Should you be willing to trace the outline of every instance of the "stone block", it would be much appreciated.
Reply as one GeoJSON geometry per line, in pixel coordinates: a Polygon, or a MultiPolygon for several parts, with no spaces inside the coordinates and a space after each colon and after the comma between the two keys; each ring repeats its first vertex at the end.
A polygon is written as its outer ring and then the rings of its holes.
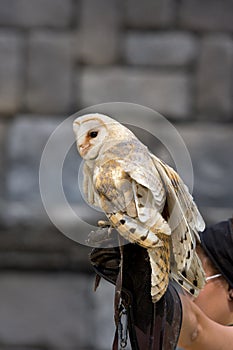
{"type": "Polygon", "coordinates": [[[153,28],[169,26],[173,23],[175,15],[175,9],[174,5],[175,5],[173,0],[156,0],[158,1],[150,0],[143,0],[145,1],[137,0],[126,0],[125,7],[125,21],[127,26],[135,28],[153,28]]]}
{"type": "Polygon", "coordinates": [[[0,113],[5,114],[11,114],[17,111],[20,107],[22,103],[22,93],[24,76],[23,51],[24,42],[22,37],[18,33],[2,30],[0,32],[0,77],[1,81],[0,90],[0,113]]]}
{"type": "Polygon", "coordinates": [[[84,349],[107,350],[111,348],[111,343],[113,335],[113,302],[112,287],[106,283],[101,284],[101,289],[97,298],[93,290],[93,285],[94,277],[80,274],[56,273],[58,274],[13,273],[9,274],[1,272],[0,277],[1,286],[0,295],[0,306],[1,310],[0,319],[0,343],[10,347],[17,346],[20,348],[38,347],[75,350],[73,349],[84,349]],[[97,334],[100,329],[102,330],[102,340],[100,341],[97,334]]]}
{"type": "Polygon", "coordinates": [[[173,32],[161,32],[157,34],[147,33],[139,33],[129,32],[125,39],[124,50],[126,62],[130,64],[143,65],[173,66],[181,67],[192,63],[194,62],[198,54],[198,43],[195,37],[189,33],[173,32]]]}
{"type": "Polygon", "coordinates": [[[86,107],[91,105],[114,101],[136,103],[152,108],[168,117],[172,117],[180,119],[187,117],[191,111],[191,81],[189,76],[183,73],[169,72],[165,72],[150,70],[127,69],[127,68],[118,67],[116,68],[110,68],[98,69],[88,68],[83,71],[80,87],[82,105],[86,107]]]}
{"type": "Polygon", "coordinates": [[[28,80],[26,102],[29,111],[37,113],[66,113],[71,108],[72,98],[72,60],[71,39],[68,34],[59,32],[55,33],[50,31],[37,31],[30,34],[29,45],[29,55],[28,72],[27,82],[28,80]]]}
{"type": "Polygon", "coordinates": [[[232,81],[233,59],[233,42],[231,38],[226,35],[219,35],[215,36],[208,36],[203,40],[200,57],[198,68],[197,81],[197,100],[198,110],[202,113],[209,115],[210,118],[215,118],[221,116],[227,117],[231,116],[233,107],[232,98],[232,81]]]}
{"type": "Polygon", "coordinates": [[[1,25],[25,27],[25,28],[38,26],[59,27],[64,27],[69,25],[71,20],[72,10],[72,0],[65,0],[67,1],[59,0],[0,0],[0,23],[1,25]]]}
{"type": "MultiPolygon", "coordinates": [[[[215,222],[226,219],[232,216],[233,198],[233,191],[231,181],[233,174],[233,165],[231,161],[233,149],[233,129],[232,125],[222,125],[218,123],[206,123],[200,122],[186,126],[177,125],[176,128],[183,138],[190,154],[193,166],[194,176],[194,197],[197,204],[199,206],[208,222],[215,222]]],[[[182,176],[186,177],[187,173],[182,176]]]]}
{"type": "Polygon", "coordinates": [[[118,6],[117,0],[84,0],[81,9],[79,30],[76,39],[76,54],[81,61],[86,64],[109,64],[114,62],[118,59],[120,46],[119,39],[120,12],[118,6]]]}
{"type": "Polygon", "coordinates": [[[210,30],[233,31],[233,2],[230,0],[204,0],[206,1],[198,0],[182,0],[180,3],[180,23],[183,27],[200,31],[205,30],[210,30]]]}

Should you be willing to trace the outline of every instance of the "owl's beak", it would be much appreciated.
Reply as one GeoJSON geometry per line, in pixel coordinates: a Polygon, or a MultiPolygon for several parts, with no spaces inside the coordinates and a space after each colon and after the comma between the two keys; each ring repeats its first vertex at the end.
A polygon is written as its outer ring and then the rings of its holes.
{"type": "Polygon", "coordinates": [[[85,156],[86,152],[87,154],[88,149],[90,146],[90,144],[89,143],[85,143],[85,144],[78,145],[79,152],[81,156],[85,156]]]}

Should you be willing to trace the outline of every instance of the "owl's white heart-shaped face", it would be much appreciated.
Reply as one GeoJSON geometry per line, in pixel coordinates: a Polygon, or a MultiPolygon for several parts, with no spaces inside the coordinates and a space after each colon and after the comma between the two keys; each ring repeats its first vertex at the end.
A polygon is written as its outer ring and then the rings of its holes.
{"type": "Polygon", "coordinates": [[[74,120],[73,125],[73,129],[76,136],[77,147],[80,154],[83,159],[88,160],[93,160],[97,158],[103,146],[105,150],[110,146],[122,140],[128,141],[133,138],[136,138],[134,134],[128,129],[117,121],[105,115],[97,113],[94,113],[81,116],[74,120]]]}
{"type": "Polygon", "coordinates": [[[92,160],[96,158],[99,154],[100,149],[103,145],[105,140],[108,135],[108,129],[107,124],[102,121],[96,113],[91,115],[86,115],[76,119],[73,124],[73,129],[76,136],[76,141],[78,150],[82,158],[86,160],[92,160]]]}

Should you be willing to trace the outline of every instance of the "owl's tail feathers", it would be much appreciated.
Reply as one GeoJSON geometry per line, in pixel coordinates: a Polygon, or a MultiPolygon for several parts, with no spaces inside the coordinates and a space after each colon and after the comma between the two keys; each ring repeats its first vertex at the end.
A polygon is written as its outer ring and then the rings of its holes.
{"type": "Polygon", "coordinates": [[[206,278],[201,262],[197,254],[195,253],[194,253],[190,268],[186,271],[186,270],[181,271],[174,272],[176,271],[171,271],[171,277],[183,288],[188,292],[195,297],[197,297],[199,293],[204,286],[205,286],[206,278]]]}
{"type": "Polygon", "coordinates": [[[164,247],[159,247],[152,249],[147,249],[150,261],[151,270],[151,291],[152,301],[154,302],[158,302],[165,293],[167,289],[169,281],[169,250],[168,250],[163,246],[164,247]]]}

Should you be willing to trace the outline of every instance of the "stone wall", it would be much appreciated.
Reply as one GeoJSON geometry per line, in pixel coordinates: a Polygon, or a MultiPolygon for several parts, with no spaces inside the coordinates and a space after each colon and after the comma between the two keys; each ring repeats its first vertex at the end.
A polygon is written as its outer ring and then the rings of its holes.
{"type": "MultiPolygon", "coordinates": [[[[104,283],[97,294],[92,293],[93,277],[88,259],[89,248],[74,242],[63,235],[50,222],[43,207],[39,190],[39,166],[42,152],[48,138],[58,124],[75,112],[90,105],[113,101],[137,103],[154,109],[168,118],[181,134],[191,155],[194,171],[194,197],[208,224],[232,216],[233,198],[232,176],[233,172],[233,5],[232,0],[64,0],[0,0],[0,197],[0,346],[2,350],[21,349],[61,349],[98,350],[109,349],[113,333],[112,298],[112,288],[104,283]]],[[[64,189],[67,196],[78,205],[87,221],[91,215],[86,212],[76,188],[78,160],[74,149],[72,149],[64,173],[64,189]]],[[[51,193],[56,190],[51,177],[51,193]]]]}

